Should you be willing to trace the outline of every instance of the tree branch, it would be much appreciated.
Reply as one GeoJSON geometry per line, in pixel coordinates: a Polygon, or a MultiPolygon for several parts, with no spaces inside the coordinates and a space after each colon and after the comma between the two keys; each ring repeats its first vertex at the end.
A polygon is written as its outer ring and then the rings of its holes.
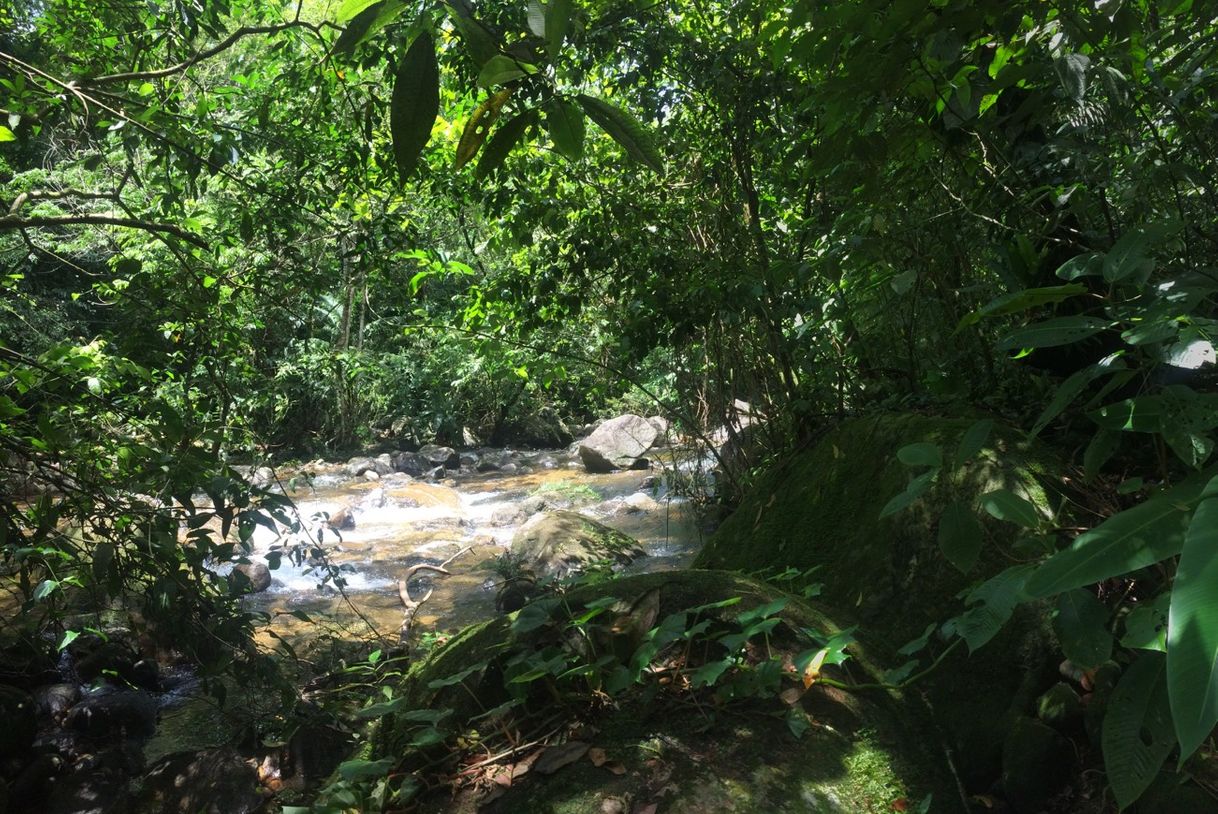
{"type": "Polygon", "coordinates": [[[169,234],[205,250],[210,250],[210,244],[198,236],[172,225],[129,218],[101,215],[82,215],[22,218],[12,215],[0,217],[0,231],[42,227],[51,227],[69,225],[96,225],[132,228],[151,232],[169,234]]]}
{"type": "Polygon", "coordinates": [[[226,38],[212,47],[199,52],[184,61],[174,65],[158,69],[110,74],[83,80],[80,84],[89,86],[113,83],[162,78],[183,72],[198,63],[206,60],[226,50],[246,36],[277,33],[292,28],[306,28],[316,33],[319,29],[311,23],[297,20],[278,24],[259,26],[244,26],[235,30],[226,38]]]}

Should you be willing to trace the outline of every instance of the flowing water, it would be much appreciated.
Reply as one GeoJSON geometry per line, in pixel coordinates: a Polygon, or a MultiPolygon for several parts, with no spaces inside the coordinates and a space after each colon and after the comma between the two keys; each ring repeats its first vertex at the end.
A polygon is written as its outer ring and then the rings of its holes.
{"type": "MultiPolygon", "coordinates": [[[[480,473],[468,465],[436,484],[393,473],[374,481],[347,475],[341,465],[316,465],[307,485],[300,476],[282,485],[315,535],[321,529],[324,550],[345,583],[341,592],[318,584],[322,569],[282,560],[268,591],[249,597],[251,607],[275,615],[271,630],[293,643],[317,634],[315,626],[302,622],[294,612],[346,626],[350,636],[395,638],[404,614],[396,584],[408,567],[420,563],[438,565],[456,556],[447,566],[451,576],[419,575],[410,586],[414,599],[434,590],[413,619],[412,634],[416,637],[433,630],[448,631],[493,615],[498,581],[486,562],[507,550],[516,531],[540,510],[571,508],[637,539],[649,554],[627,568],[631,572],[680,568],[689,565],[701,544],[700,528],[692,503],[667,491],[664,479],[644,470],[592,475],[567,451],[518,453],[495,451],[496,458],[515,464],[506,472],[480,473]],[[354,518],[354,527],[337,533],[324,526],[324,516],[332,516],[347,506],[354,518]]],[[[266,557],[277,538],[261,528],[255,538],[255,559],[266,557]]]]}

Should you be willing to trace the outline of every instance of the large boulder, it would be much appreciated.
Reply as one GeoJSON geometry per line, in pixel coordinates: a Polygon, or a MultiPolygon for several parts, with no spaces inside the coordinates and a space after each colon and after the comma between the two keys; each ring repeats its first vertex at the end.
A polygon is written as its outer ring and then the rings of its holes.
{"type": "Polygon", "coordinates": [[[393,466],[390,459],[386,454],[376,458],[366,457],[356,457],[349,460],[345,468],[346,474],[352,478],[361,477],[367,472],[374,472],[379,476],[386,475],[393,471],[393,466]]]}
{"type": "Polygon", "coordinates": [[[451,447],[428,444],[419,448],[418,455],[427,461],[431,467],[440,466],[450,469],[459,469],[461,464],[459,453],[451,447]]]}
{"type": "MultiPolygon", "coordinates": [[[[974,422],[917,415],[888,415],[847,421],[825,435],[818,444],[793,455],[757,480],[736,510],[709,539],[694,566],[748,570],[819,569],[808,579],[824,583],[822,598],[833,606],[856,608],[864,627],[895,649],[964,610],[961,593],[1032,554],[1021,549],[1027,532],[1014,524],[982,519],[984,546],[976,565],[965,575],[950,564],[938,549],[937,526],[942,507],[954,499],[974,505],[981,494],[1004,488],[1030,501],[1045,518],[1053,517],[1060,495],[1051,473],[1063,470],[1045,451],[1027,446],[1017,431],[995,426],[985,446],[963,470],[946,473],[925,497],[899,513],[880,518],[885,503],[905,490],[912,471],[896,459],[897,449],[917,441],[939,444],[949,462],[961,437],[974,422]]],[[[1040,607],[1024,605],[996,638],[970,658],[960,648],[936,672],[926,687],[940,725],[948,732],[964,783],[975,790],[1000,776],[1004,736],[1019,718],[1034,711],[1036,698],[1056,681],[1055,643],[1040,607]]]]}
{"type": "MultiPolygon", "coordinates": [[[[951,814],[965,810],[940,744],[925,723],[920,701],[881,692],[853,693],[805,681],[779,667],[817,645],[805,636],[840,637],[845,623],[769,586],[725,572],[685,571],[627,577],[577,589],[556,600],[534,602],[516,614],[467,629],[411,669],[395,697],[394,712],[380,721],[370,744],[370,759],[389,757],[403,775],[445,759],[476,717],[478,732],[491,732],[486,710],[504,727],[526,729],[543,721],[541,742],[485,769],[486,784],[467,783],[456,795],[448,787],[418,801],[421,810],[440,812],[676,812],[683,814],[796,811],[835,814],[913,810],[930,794],[936,811],[951,814]],[[751,645],[720,639],[763,619],[770,620],[746,636],[751,645]],[[614,694],[613,703],[588,704],[589,687],[614,694]],[[593,665],[589,671],[567,669],[583,655],[593,665]],[[717,660],[734,651],[740,654],[724,672],[717,660]],[[623,683],[613,680],[628,664],[636,673],[623,683]]],[[[837,682],[874,682],[877,669],[861,646],[850,645],[849,671],[826,664],[821,673],[837,682]]]]}
{"type": "Polygon", "coordinates": [[[647,554],[633,538],[577,513],[568,511],[558,511],[541,516],[536,522],[528,523],[516,532],[511,545],[511,553],[539,578],[562,578],[582,570],[593,562],[610,561],[621,566],[647,554]]]}
{"type": "Polygon", "coordinates": [[[618,469],[646,468],[647,462],[643,456],[655,444],[658,434],[656,427],[645,418],[630,413],[609,420],[603,423],[578,445],[578,453],[588,472],[608,472],[618,469]]]}
{"type": "Polygon", "coordinates": [[[269,566],[265,563],[257,561],[247,563],[242,563],[235,566],[229,576],[230,583],[238,593],[259,593],[268,590],[273,582],[269,566]]]}
{"type": "Polygon", "coordinates": [[[402,451],[393,455],[391,460],[394,471],[407,474],[412,477],[421,477],[426,470],[430,468],[430,462],[417,452],[402,451]]]}

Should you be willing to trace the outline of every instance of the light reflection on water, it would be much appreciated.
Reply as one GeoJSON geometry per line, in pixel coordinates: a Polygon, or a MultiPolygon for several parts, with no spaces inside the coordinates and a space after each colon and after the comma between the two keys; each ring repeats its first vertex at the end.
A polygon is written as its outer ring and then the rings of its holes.
{"type": "MultiPolygon", "coordinates": [[[[318,587],[320,569],[283,560],[268,591],[248,598],[252,608],[277,615],[270,629],[294,643],[317,634],[315,628],[288,614],[298,610],[350,626],[352,635],[395,637],[403,615],[395,583],[408,566],[418,563],[438,564],[463,551],[448,567],[453,575],[436,579],[421,575],[411,586],[416,598],[432,587],[435,591],[414,618],[414,636],[429,630],[451,630],[493,615],[495,587],[490,570],[479,566],[505,550],[527,515],[519,509],[526,500],[540,496],[550,508],[573,508],[637,539],[650,554],[629,568],[633,571],[667,570],[688,566],[702,543],[693,506],[685,499],[666,495],[662,489],[640,490],[652,473],[643,470],[591,475],[563,451],[533,454],[532,459],[545,461],[534,470],[511,474],[465,472],[436,484],[412,481],[400,475],[389,475],[376,482],[350,478],[334,467],[312,477],[312,484],[289,492],[304,519],[333,515],[344,506],[351,507],[356,526],[337,533],[324,528],[322,537],[330,562],[339,568],[346,598],[332,587],[318,587]]],[[[266,557],[275,536],[261,527],[255,535],[255,558],[266,557]]]]}

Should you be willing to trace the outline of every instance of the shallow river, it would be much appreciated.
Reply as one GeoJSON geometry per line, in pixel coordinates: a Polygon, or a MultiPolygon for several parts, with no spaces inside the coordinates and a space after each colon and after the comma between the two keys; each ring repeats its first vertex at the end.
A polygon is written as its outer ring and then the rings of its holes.
{"type": "MultiPolygon", "coordinates": [[[[396,585],[406,568],[417,563],[439,564],[459,554],[448,566],[451,577],[419,575],[410,585],[415,599],[435,589],[416,615],[411,633],[415,638],[431,630],[448,631],[493,615],[497,583],[486,562],[506,551],[519,527],[538,515],[525,510],[571,508],[636,538],[650,555],[627,567],[630,572],[670,569],[688,566],[701,545],[700,528],[689,500],[669,494],[661,477],[645,470],[590,475],[575,456],[563,451],[509,453],[507,457],[519,471],[479,473],[470,465],[435,484],[392,473],[374,481],[348,476],[340,465],[317,465],[309,486],[301,480],[283,486],[296,503],[303,519],[320,529],[324,513],[332,517],[346,505],[354,516],[354,528],[336,532],[324,528],[323,539],[331,563],[341,568],[345,597],[331,587],[318,587],[318,570],[284,560],[273,574],[272,588],[249,599],[252,607],[277,615],[271,629],[291,641],[317,636],[317,629],[288,614],[296,610],[348,627],[347,634],[365,638],[375,633],[393,640],[404,616],[396,585]]],[[[255,538],[255,559],[264,557],[274,543],[274,535],[261,528],[255,538]]]]}

